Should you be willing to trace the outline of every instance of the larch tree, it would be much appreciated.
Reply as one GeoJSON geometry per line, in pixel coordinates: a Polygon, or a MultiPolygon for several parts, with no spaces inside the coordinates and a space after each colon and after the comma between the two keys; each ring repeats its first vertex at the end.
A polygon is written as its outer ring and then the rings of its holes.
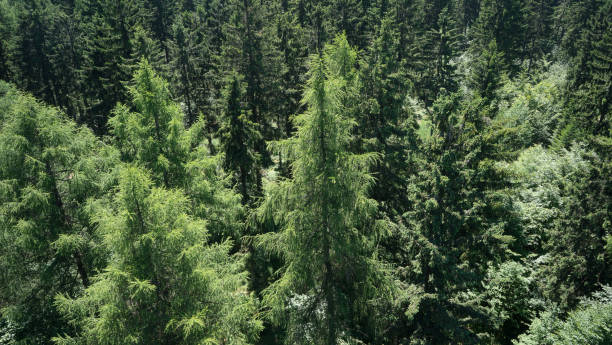
{"type": "Polygon", "coordinates": [[[2,318],[15,326],[14,340],[26,343],[48,344],[50,338],[59,332],[67,332],[70,328],[59,316],[52,303],[55,293],[75,295],[91,284],[93,275],[103,267],[106,256],[91,220],[90,199],[100,198],[114,186],[114,170],[119,158],[116,150],[100,142],[89,129],[77,127],[55,108],[43,106],[31,97],[20,93],[1,81],[0,86],[0,217],[0,298],[2,302],[2,318]]]}
{"type": "Polygon", "coordinates": [[[392,289],[387,283],[383,266],[374,255],[375,236],[382,225],[373,218],[377,208],[376,202],[367,196],[367,191],[374,181],[367,169],[377,159],[377,155],[368,153],[358,155],[349,152],[350,133],[355,121],[343,113],[339,101],[342,83],[330,68],[339,62],[333,61],[333,56],[313,57],[310,66],[310,76],[303,101],[308,110],[295,118],[297,129],[295,136],[272,145],[290,157],[293,174],[291,178],[282,180],[270,187],[262,204],[257,213],[260,219],[272,218],[281,226],[281,231],[259,235],[255,241],[268,251],[279,254],[285,262],[278,273],[280,277],[264,291],[264,302],[271,320],[287,327],[287,343],[314,343],[334,345],[340,341],[360,338],[359,321],[365,319],[372,306],[380,302],[377,298],[388,297],[392,289]]]}
{"type": "MultiPolygon", "coordinates": [[[[212,155],[212,149],[205,139],[208,135],[204,118],[196,121],[188,131],[184,126],[184,115],[179,106],[171,100],[167,82],[160,77],[144,59],[134,75],[133,85],[130,89],[132,109],[125,105],[119,104],[114,111],[114,115],[109,121],[116,145],[119,149],[125,162],[137,164],[149,170],[156,184],[171,188],[182,188],[190,198],[192,206],[190,214],[208,220],[212,240],[219,241],[228,237],[239,239],[243,217],[243,210],[222,168],[221,157],[212,155]]],[[[241,138],[235,138],[235,143],[240,143],[241,138]]]]}
{"type": "Polygon", "coordinates": [[[185,165],[187,161],[188,146],[184,135],[183,114],[179,106],[171,100],[167,83],[155,73],[147,61],[143,60],[135,74],[133,80],[134,86],[130,87],[131,101],[134,112],[126,105],[118,104],[113,111],[113,116],[109,121],[111,132],[115,137],[117,145],[121,152],[124,160],[138,162],[152,171],[154,178],[168,188],[183,186],[185,182],[185,165]]]}
{"type": "Polygon", "coordinates": [[[180,189],[167,189],[155,186],[145,169],[126,164],[121,170],[119,188],[111,207],[98,209],[94,218],[106,247],[111,254],[108,266],[92,279],[92,283],[78,299],[60,294],[56,299],[56,305],[77,331],[75,336],[61,335],[54,338],[55,344],[235,344],[254,344],[262,323],[256,317],[257,301],[246,289],[247,276],[239,256],[230,256],[231,241],[208,245],[208,233],[205,220],[189,216],[190,201],[180,189]]]}

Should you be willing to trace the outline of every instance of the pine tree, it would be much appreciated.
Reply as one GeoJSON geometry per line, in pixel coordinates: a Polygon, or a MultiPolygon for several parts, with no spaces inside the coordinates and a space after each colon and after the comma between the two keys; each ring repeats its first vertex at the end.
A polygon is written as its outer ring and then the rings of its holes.
{"type": "Polygon", "coordinates": [[[85,37],[85,51],[81,67],[82,81],[86,122],[98,135],[107,133],[107,120],[112,110],[118,102],[125,102],[128,96],[126,85],[131,76],[131,66],[129,62],[133,53],[132,41],[135,28],[143,25],[142,21],[144,14],[140,2],[132,1],[91,0],[95,2],[83,7],[81,11],[83,30],[85,37]]]}
{"type": "Polygon", "coordinates": [[[18,19],[17,27],[18,33],[15,38],[15,50],[12,57],[17,68],[17,76],[18,85],[51,104],[58,105],[57,96],[57,91],[54,84],[55,78],[54,73],[49,58],[49,46],[47,43],[54,9],[50,1],[33,0],[29,0],[18,6],[18,19]]]}
{"type": "Polygon", "coordinates": [[[528,55],[528,69],[530,72],[536,61],[551,51],[553,44],[553,1],[549,0],[530,0],[522,8],[524,18],[526,22],[525,33],[525,39],[523,51],[528,55]]]}
{"type": "Polygon", "coordinates": [[[269,190],[264,202],[257,212],[261,220],[272,216],[282,228],[281,232],[259,235],[256,241],[267,250],[280,254],[284,261],[278,280],[264,291],[264,302],[270,309],[270,317],[275,323],[287,325],[287,343],[305,343],[338,344],[340,339],[348,340],[359,337],[358,321],[365,318],[370,305],[378,303],[372,298],[388,296],[390,289],[385,280],[381,265],[373,255],[373,237],[378,225],[372,217],[376,211],[376,203],[367,197],[367,188],[374,181],[367,168],[377,156],[370,154],[355,155],[348,152],[351,128],[355,122],[345,115],[338,103],[340,90],[336,86],[341,84],[332,68],[341,62],[333,60],[333,56],[326,55],[324,62],[319,56],[312,57],[310,77],[304,99],[308,110],[296,118],[297,131],[295,136],[274,145],[292,158],[292,179],[280,181],[269,190]]]}
{"type": "Polygon", "coordinates": [[[95,219],[104,238],[104,242],[111,254],[111,260],[103,272],[99,273],[81,297],[73,299],[66,295],[57,296],[56,305],[78,330],[75,337],[61,335],[53,339],[58,344],[116,344],[120,343],[147,344],[196,344],[207,343],[254,344],[262,325],[255,315],[257,310],[256,300],[245,290],[246,277],[240,258],[228,254],[231,247],[230,241],[214,245],[207,244],[208,234],[204,220],[189,216],[189,200],[180,189],[168,190],[154,186],[148,174],[140,168],[128,165],[121,170],[119,189],[111,209],[98,210],[95,219]]]}

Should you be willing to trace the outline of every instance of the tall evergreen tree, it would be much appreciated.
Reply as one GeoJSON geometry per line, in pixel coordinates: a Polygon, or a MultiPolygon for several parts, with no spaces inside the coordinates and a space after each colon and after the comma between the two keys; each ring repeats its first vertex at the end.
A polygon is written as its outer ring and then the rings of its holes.
{"type": "Polygon", "coordinates": [[[505,172],[494,165],[494,160],[500,152],[495,143],[499,134],[491,128],[487,128],[485,118],[490,115],[490,109],[482,99],[467,100],[457,93],[440,98],[434,105],[431,135],[424,143],[425,157],[421,170],[408,187],[413,207],[408,214],[408,240],[405,248],[407,260],[404,264],[407,283],[414,284],[412,289],[418,293],[410,298],[410,305],[418,307],[408,309],[407,326],[415,338],[426,343],[439,344],[454,342],[476,344],[480,341],[476,332],[487,319],[477,300],[473,300],[464,293],[471,289],[479,292],[479,285],[488,265],[505,260],[517,247],[512,244],[517,235],[516,220],[512,210],[511,199],[504,189],[509,184],[505,172]]]}
{"type": "Polygon", "coordinates": [[[339,81],[332,68],[339,63],[327,54],[325,61],[320,57],[312,57],[310,77],[304,99],[308,110],[296,118],[297,131],[296,136],[274,145],[292,158],[292,179],[283,180],[271,187],[258,213],[261,218],[272,217],[283,227],[280,232],[260,235],[257,241],[266,249],[281,255],[285,263],[279,273],[279,279],[264,291],[264,302],[270,309],[270,317],[276,323],[287,325],[287,343],[317,343],[335,345],[342,339],[347,341],[361,337],[357,321],[366,317],[369,306],[378,303],[374,298],[386,296],[391,289],[386,285],[381,263],[372,255],[377,224],[372,217],[376,211],[376,202],[366,197],[367,189],[373,180],[366,169],[377,156],[370,154],[355,155],[348,152],[351,128],[355,122],[345,115],[339,105],[339,81]]]}
{"type": "Polygon", "coordinates": [[[225,123],[221,129],[222,150],[225,155],[225,163],[226,168],[235,173],[240,189],[243,204],[247,204],[253,192],[252,186],[255,179],[254,169],[257,167],[257,155],[253,148],[259,138],[259,134],[256,129],[255,124],[248,119],[245,112],[242,108],[242,95],[241,86],[237,76],[234,76],[230,83],[226,92],[227,106],[225,123]]]}
{"type": "Polygon", "coordinates": [[[490,41],[495,41],[498,49],[503,55],[505,67],[514,73],[517,71],[520,64],[527,56],[522,54],[525,41],[525,33],[526,27],[524,19],[524,12],[521,7],[521,2],[518,0],[486,0],[481,2],[481,6],[478,18],[475,23],[472,32],[473,43],[471,49],[475,52],[486,49],[490,41]]]}
{"type": "Polygon", "coordinates": [[[360,152],[374,151],[381,154],[381,159],[375,165],[376,180],[371,196],[378,201],[383,209],[391,216],[401,215],[405,210],[407,203],[404,190],[404,181],[408,176],[410,168],[409,150],[416,149],[415,120],[405,107],[405,101],[411,86],[398,60],[399,50],[398,34],[392,21],[387,18],[382,21],[378,34],[371,47],[361,71],[362,94],[365,105],[357,118],[358,125],[356,133],[360,136],[358,146],[360,152]]]}
{"type": "Polygon", "coordinates": [[[457,79],[455,75],[456,65],[456,59],[459,54],[461,39],[456,23],[451,14],[447,5],[442,9],[436,19],[436,25],[425,33],[420,42],[421,44],[419,57],[424,70],[420,77],[415,83],[416,92],[425,101],[426,105],[431,105],[437,98],[441,90],[445,90],[449,92],[453,92],[457,90],[457,79]]]}
{"type": "Polygon", "coordinates": [[[606,2],[589,18],[587,27],[582,31],[582,36],[577,44],[579,50],[570,73],[567,94],[566,112],[563,121],[559,139],[567,146],[574,140],[581,136],[590,135],[609,135],[609,131],[612,126],[612,119],[610,115],[612,107],[612,61],[610,57],[612,53],[612,17],[610,13],[612,6],[611,2],[606,2]]]}
{"type": "Polygon", "coordinates": [[[504,71],[503,53],[498,50],[497,42],[491,41],[486,49],[482,50],[474,59],[467,77],[467,84],[486,101],[490,103],[495,100],[497,90],[500,86],[504,71]]]}
{"type": "Polygon", "coordinates": [[[208,36],[205,25],[205,13],[202,7],[198,7],[195,13],[186,12],[178,16],[172,28],[172,39],[169,43],[170,48],[171,64],[174,70],[173,77],[174,84],[178,86],[178,92],[186,109],[187,122],[192,125],[197,119],[200,112],[212,115],[206,98],[211,96],[208,88],[214,86],[209,82],[210,58],[211,58],[207,42],[208,36]]]}
{"type": "Polygon", "coordinates": [[[86,123],[99,134],[107,133],[107,119],[117,102],[124,102],[127,98],[127,91],[125,83],[130,80],[131,72],[125,63],[132,57],[132,32],[141,21],[143,14],[139,2],[123,1],[96,0],[95,6],[83,8],[83,29],[85,33],[85,46],[84,59],[81,69],[85,97],[86,123]],[[91,13],[87,13],[93,9],[100,9],[91,13]]]}
{"type": "MultiPolygon", "coordinates": [[[[304,28],[299,24],[295,8],[286,0],[281,2],[278,17],[277,31],[278,39],[278,49],[282,56],[282,68],[280,78],[280,93],[281,91],[280,103],[278,107],[278,116],[279,138],[287,138],[291,136],[294,129],[291,119],[291,117],[297,114],[301,108],[301,97],[303,86],[303,76],[305,73],[306,63],[306,41],[304,28]]],[[[288,173],[286,163],[283,161],[284,157],[279,156],[279,169],[284,175],[288,173]]]]}

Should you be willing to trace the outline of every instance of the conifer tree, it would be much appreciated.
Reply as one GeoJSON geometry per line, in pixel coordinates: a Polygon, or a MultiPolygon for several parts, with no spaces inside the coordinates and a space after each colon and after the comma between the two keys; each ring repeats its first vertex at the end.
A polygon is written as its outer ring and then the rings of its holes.
{"type": "Polygon", "coordinates": [[[17,24],[17,12],[10,2],[6,1],[0,1],[0,79],[3,80],[8,81],[12,75],[10,57],[13,52],[14,40],[17,24]]]}
{"type": "Polygon", "coordinates": [[[591,135],[607,135],[612,125],[612,119],[610,115],[612,107],[612,61],[610,57],[612,52],[612,17],[610,13],[612,6],[608,1],[589,18],[587,27],[582,31],[582,36],[576,45],[579,49],[569,76],[569,81],[566,99],[567,103],[562,125],[562,141],[565,146],[570,145],[572,140],[580,136],[591,135]]]}
{"type": "Polygon", "coordinates": [[[169,43],[171,60],[171,64],[174,70],[173,77],[174,84],[179,86],[178,93],[181,97],[186,109],[187,121],[190,125],[196,121],[199,113],[213,114],[206,98],[211,96],[208,88],[212,87],[209,74],[211,56],[207,42],[209,37],[206,31],[205,20],[206,13],[200,6],[195,13],[185,13],[178,15],[172,27],[172,39],[169,43]]]}
{"type": "Polygon", "coordinates": [[[390,291],[379,263],[373,255],[374,236],[378,225],[373,218],[377,208],[375,201],[367,197],[367,189],[374,180],[366,169],[377,157],[368,153],[358,155],[349,153],[350,133],[354,120],[344,114],[339,102],[341,82],[332,69],[341,63],[333,60],[333,56],[326,55],[325,61],[317,55],[311,59],[310,76],[304,98],[308,110],[296,118],[297,131],[294,137],[280,142],[274,147],[287,153],[292,160],[292,177],[272,186],[258,212],[259,218],[273,217],[282,229],[277,233],[268,233],[258,236],[257,241],[267,250],[280,254],[285,263],[279,272],[279,279],[264,291],[264,303],[269,307],[271,321],[287,326],[287,343],[316,343],[332,345],[360,337],[358,322],[366,317],[369,307],[377,303],[373,298],[386,296],[390,291]]]}
{"type": "Polygon", "coordinates": [[[181,7],[180,9],[181,2],[172,0],[151,0],[146,3],[151,14],[151,29],[163,49],[166,63],[170,62],[170,55],[168,43],[171,37],[171,29],[175,16],[180,13],[181,7]]]}
{"type": "Polygon", "coordinates": [[[467,101],[459,93],[439,98],[434,105],[431,136],[424,144],[425,159],[421,164],[422,168],[408,186],[413,207],[407,215],[408,227],[408,240],[405,248],[407,260],[403,265],[406,270],[407,281],[417,293],[410,297],[410,306],[407,310],[407,324],[414,337],[428,343],[460,342],[467,344],[479,343],[477,332],[482,323],[486,323],[486,316],[477,301],[461,293],[468,290],[479,291],[479,285],[488,264],[505,261],[519,245],[513,243],[518,234],[511,201],[504,189],[508,184],[507,172],[495,166],[493,162],[499,153],[496,143],[499,133],[493,128],[488,128],[484,119],[491,114],[486,101],[476,98],[467,101]]]}
{"type": "Polygon", "coordinates": [[[398,34],[389,18],[385,18],[382,22],[377,36],[372,45],[361,71],[361,85],[365,106],[362,107],[362,112],[357,119],[358,123],[357,132],[360,137],[358,145],[360,152],[374,151],[380,153],[382,158],[375,166],[376,180],[371,196],[380,203],[381,207],[390,215],[401,215],[405,209],[406,204],[404,188],[404,182],[409,172],[409,150],[416,148],[415,120],[405,108],[405,101],[410,86],[398,60],[399,50],[398,34]]]}
{"type": "MultiPolygon", "coordinates": [[[[280,88],[281,94],[278,114],[279,138],[287,138],[291,136],[294,129],[291,119],[292,116],[297,114],[301,108],[300,104],[303,85],[303,75],[305,74],[306,48],[305,29],[299,24],[295,9],[286,0],[281,2],[280,12],[278,16],[277,32],[278,38],[278,49],[282,56],[282,68],[280,78],[280,88]]],[[[283,162],[284,157],[279,156],[279,171],[284,174],[288,173],[284,160],[283,162]]]]}
{"type": "Polygon", "coordinates": [[[167,83],[153,71],[147,61],[143,59],[134,75],[133,85],[130,89],[132,97],[131,103],[136,112],[131,111],[129,107],[119,104],[114,111],[114,115],[110,120],[111,130],[124,161],[138,164],[149,169],[157,185],[169,188],[182,188],[192,201],[192,208],[190,213],[208,221],[211,239],[216,242],[229,238],[238,239],[241,235],[243,210],[236,194],[231,191],[219,158],[211,155],[210,147],[204,143],[206,133],[204,120],[197,121],[189,131],[185,130],[183,123],[184,116],[177,104],[170,99],[167,83]]]}
{"type": "Polygon", "coordinates": [[[455,74],[456,66],[456,61],[452,61],[458,56],[461,40],[456,23],[452,16],[447,5],[439,13],[435,26],[424,34],[422,41],[422,52],[420,57],[423,59],[423,65],[425,72],[417,82],[415,86],[418,92],[425,101],[426,104],[432,104],[442,90],[449,92],[453,92],[457,90],[457,79],[455,74]]]}
{"type": "Polygon", "coordinates": [[[118,193],[115,197],[113,209],[99,210],[95,218],[111,256],[110,262],[103,272],[99,273],[81,297],[73,299],[66,295],[57,296],[56,305],[78,330],[74,337],[62,335],[54,338],[56,344],[177,344],[225,343],[230,344],[254,344],[262,325],[255,315],[257,308],[256,300],[245,290],[246,276],[239,258],[228,254],[231,242],[207,245],[208,234],[204,220],[189,216],[189,200],[180,189],[169,190],[154,186],[146,171],[132,165],[122,168],[118,193]]]}
{"type": "Polygon", "coordinates": [[[525,38],[523,52],[528,55],[528,70],[531,70],[536,61],[551,51],[553,44],[552,36],[553,30],[553,1],[549,0],[531,0],[526,2],[522,9],[526,23],[525,28],[525,38]]]}
{"type": "Polygon", "coordinates": [[[468,76],[467,77],[467,84],[485,100],[490,103],[495,100],[497,90],[501,84],[504,71],[503,53],[498,50],[496,41],[491,41],[486,49],[482,50],[479,55],[476,56],[470,68],[471,68],[468,76]]]}
{"type": "Polygon", "coordinates": [[[252,186],[255,177],[254,172],[257,162],[257,155],[253,148],[259,138],[259,134],[256,129],[255,124],[248,119],[245,112],[242,108],[241,101],[242,95],[241,86],[237,76],[234,76],[226,91],[227,109],[225,114],[226,118],[223,126],[220,131],[222,144],[222,150],[225,155],[225,167],[237,175],[236,179],[238,182],[243,204],[247,204],[252,194],[252,186]]]}
{"type": "Polygon", "coordinates": [[[0,299],[2,303],[2,317],[15,326],[15,341],[26,343],[48,344],[52,336],[69,330],[68,325],[60,319],[56,309],[51,304],[56,293],[77,294],[91,284],[93,274],[103,267],[106,258],[93,224],[90,220],[90,199],[101,197],[113,187],[113,170],[118,161],[117,152],[97,140],[90,130],[77,127],[56,109],[41,105],[30,96],[21,94],[3,82],[0,85],[0,145],[0,260],[0,299]]]}
{"type": "Polygon", "coordinates": [[[521,7],[521,2],[517,0],[486,0],[481,2],[481,5],[478,18],[475,23],[472,32],[472,36],[474,40],[471,49],[475,52],[486,49],[490,41],[495,41],[497,45],[497,49],[503,54],[503,61],[506,67],[512,72],[516,72],[520,64],[517,63],[528,57],[522,54],[525,42],[525,29],[524,13],[521,7]]]}
{"type": "Polygon", "coordinates": [[[113,116],[109,121],[111,128],[111,133],[115,136],[118,147],[122,153],[124,160],[138,162],[151,171],[157,183],[163,183],[166,188],[184,186],[185,182],[185,166],[187,159],[188,144],[183,135],[184,130],[183,115],[179,107],[171,99],[167,84],[164,80],[157,76],[147,61],[142,60],[133,80],[134,86],[130,87],[133,108],[137,112],[133,114],[129,107],[120,104],[113,110],[113,116]]]}
{"type": "Polygon", "coordinates": [[[24,2],[18,7],[16,6],[18,17],[17,29],[20,34],[16,36],[15,49],[13,56],[14,64],[18,66],[18,84],[24,88],[31,91],[35,96],[40,97],[47,102],[57,106],[57,91],[54,84],[55,78],[49,57],[49,46],[47,42],[54,9],[49,1],[43,1],[29,0],[24,2]]]}

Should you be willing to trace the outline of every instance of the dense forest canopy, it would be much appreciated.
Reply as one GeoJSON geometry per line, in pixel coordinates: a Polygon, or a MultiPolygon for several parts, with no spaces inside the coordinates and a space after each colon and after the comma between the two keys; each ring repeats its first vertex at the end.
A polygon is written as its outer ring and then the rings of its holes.
{"type": "Polygon", "coordinates": [[[612,344],[612,0],[0,0],[0,345],[206,344],[437,345],[454,344],[541,345],[612,344]]]}

